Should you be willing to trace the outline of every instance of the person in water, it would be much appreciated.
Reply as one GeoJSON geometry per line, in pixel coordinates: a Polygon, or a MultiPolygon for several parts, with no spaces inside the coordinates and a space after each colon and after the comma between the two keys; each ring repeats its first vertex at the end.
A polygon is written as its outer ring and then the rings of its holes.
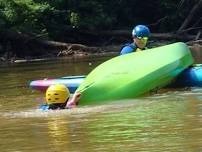
{"type": "Polygon", "coordinates": [[[55,85],[50,85],[46,91],[45,100],[46,98],[46,103],[40,106],[40,109],[43,110],[54,110],[65,109],[74,108],[78,103],[78,102],[80,95],[79,93],[75,93],[70,100],[70,95],[69,89],[64,85],[62,84],[53,84],[55,85]],[[68,100],[69,100],[71,101],[69,103],[68,100]],[[68,102],[68,104],[66,103],[68,102]]]}
{"type": "Polygon", "coordinates": [[[65,85],[61,84],[53,84],[55,85],[50,85],[46,91],[45,100],[46,98],[46,103],[40,107],[40,109],[45,110],[50,110],[65,109],[66,107],[67,102],[70,96],[70,94],[69,90],[65,85]]]}
{"type": "Polygon", "coordinates": [[[132,34],[133,42],[129,44],[124,45],[124,48],[123,46],[120,52],[120,55],[122,55],[138,51],[145,50],[146,48],[146,44],[147,46],[148,39],[150,35],[150,31],[148,27],[144,25],[137,25],[137,27],[136,25],[132,31],[132,34]]]}

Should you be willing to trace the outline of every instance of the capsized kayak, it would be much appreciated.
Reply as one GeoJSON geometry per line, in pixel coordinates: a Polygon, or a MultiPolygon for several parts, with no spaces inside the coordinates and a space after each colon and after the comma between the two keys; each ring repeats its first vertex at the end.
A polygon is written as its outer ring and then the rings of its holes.
{"type": "Polygon", "coordinates": [[[136,52],[116,57],[113,58],[103,63],[93,70],[85,79],[81,84],[76,91],[81,92],[81,97],[79,103],[81,105],[91,104],[95,104],[112,100],[116,101],[121,99],[125,99],[134,98],[143,94],[153,89],[162,87],[168,84],[186,68],[193,64],[193,60],[192,56],[188,47],[185,43],[179,42],[176,43],[143,51],[136,52]]]}
{"type": "MultiPolygon", "coordinates": [[[[202,87],[202,64],[196,64],[187,68],[181,73],[177,76],[175,81],[174,81],[168,86],[171,87],[202,87]]],[[[71,93],[74,93],[75,91],[83,81],[84,80],[86,76],[80,75],[82,76],[68,76],[55,79],[51,79],[35,80],[30,82],[32,83],[29,84],[32,89],[38,90],[44,92],[45,92],[48,87],[52,84],[60,83],[66,85],[69,89],[71,93]]]]}
{"type": "Polygon", "coordinates": [[[186,69],[177,77],[175,82],[172,84],[170,85],[173,87],[202,87],[202,64],[198,64],[194,65],[186,69]]]}
{"type": "Polygon", "coordinates": [[[29,85],[32,89],[38,90],[44,92],[45,92],[48,87],[53,84],[63,84],[68,87],[68,88],[70,92],[70,93],[74,93],[75,91],[81,83],[85,78],[85,76],[83,75],[81,76],[71,76],[63,77],[56,79],[47,79],[31,81],[29,85]]]}

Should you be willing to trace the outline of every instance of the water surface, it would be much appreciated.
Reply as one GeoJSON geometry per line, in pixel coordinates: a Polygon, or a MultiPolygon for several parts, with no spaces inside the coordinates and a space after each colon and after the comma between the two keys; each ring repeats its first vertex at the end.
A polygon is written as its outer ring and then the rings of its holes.
{"type": "Polygon", "coordinates": [[[0,127],[0,147],[1,151],[10,152],[42,152],[46,151],[51,152],[72,151],[70,152],[109,151],[131,151],[158,152],[167,151],[172,152],[181,151],[198,152],[202,151],[202,88],[195,88],[171,89],[144,97],[128,100],[124,100],[103,105],[86,106],[77,108],[70,110],[66,110],[43,112],[37,109],[43,100],[44,95],[36,91],[31,90],[28,85],[31,80],[46,78],[53,78],[72,75],[86,75],[97,65],[111,57],[91,57],[83,59],[64,59],[52,61],[46,61],[27,63],[10,64],[0,66],[0,127]]]}

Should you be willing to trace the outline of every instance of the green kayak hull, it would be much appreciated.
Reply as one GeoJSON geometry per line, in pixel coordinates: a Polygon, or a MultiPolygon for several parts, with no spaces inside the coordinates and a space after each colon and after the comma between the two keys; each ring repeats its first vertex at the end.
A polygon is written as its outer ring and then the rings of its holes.
{"type": "Polygon", "coordinates": [[[81,84],[76,91],[81,92],[80,105],[97,104],[110,101],[118,101],[118,100],[134,98],[142,95],[153,89],[163,87],[168,84],[186,68],[192,64],[193,64],[193,59],[190,51],[188,47],[185,43],[179,42],[177,43],[171,44],[160,47],[132,53],[120,56],[115,57],[103,63],[94,69],[86,78],[81,84]]]}

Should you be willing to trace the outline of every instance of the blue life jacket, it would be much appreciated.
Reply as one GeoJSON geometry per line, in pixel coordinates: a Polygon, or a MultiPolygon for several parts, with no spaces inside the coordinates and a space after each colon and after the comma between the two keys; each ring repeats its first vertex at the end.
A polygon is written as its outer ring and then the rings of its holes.
{"type": "Polygon", "coordinates": [[[43,111],[54,110],[65,109],[65,107],[66,103],[62,104],[58,103],[60,104],[53,104],[49,105],[47,104],[43,104],[38,108],[43,111]]]}
{"type": "Polygon", "coordinates": [[[43,111],[48,111],[49,109],[49,105],[45,104],[43,104],[38,108],[43,111]]]}
{"type": "Polygon", "coordinates": [[[120,55],[122,55],[134,52],[136,51],[138,47],[133,43],[129,43],[125,44],[122,48],[120,52],[120,55]]]}

